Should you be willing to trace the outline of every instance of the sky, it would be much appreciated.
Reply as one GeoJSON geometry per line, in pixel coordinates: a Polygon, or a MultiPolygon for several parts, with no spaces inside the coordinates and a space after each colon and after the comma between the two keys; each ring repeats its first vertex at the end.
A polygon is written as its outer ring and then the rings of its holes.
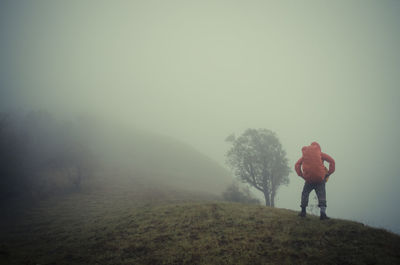
{"type": "MultiPolygon", "coordinates": [[[[239,135],[247,128],[266,128],[276,132],[285,150],[292,168],[301,154],[301,147],[315,141],[320,143],[322,150],[336,160],[336,170],[327,184],[328,216],[355,220],[400,233],[400,210],[398,212],[400,180],[398,165],[400,154],[400,108],[398,102],[400,98],[400,1],[152,1],[73,1],[0,1],[0,111],[42,109],[61,116],[71,116],[85,113],[120,122],[128,126],[170,136],[185,142],[225,166],[225,154],[230,146],[223,140],[232,133],[239,135]]],[[[280,188],[277,198],[277,207],[299,210],[300,196],[303,182],[292,169],[289,186],[280,188]]]]}

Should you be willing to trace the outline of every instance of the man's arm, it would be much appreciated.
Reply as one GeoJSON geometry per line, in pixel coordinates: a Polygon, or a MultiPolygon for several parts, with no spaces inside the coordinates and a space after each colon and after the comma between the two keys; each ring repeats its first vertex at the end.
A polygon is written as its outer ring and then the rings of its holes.
{"type": "Polygon", "coordinates": [[[296,163],[295,166],[295,170],[298,175],[298,176],[303,177],[303,174],[301,170],[301,167],[303,160],[302,156],[296,163]]]}
{"type": "Polygon", "coordinates": [[[333,173],[334,173],[335,169],[335,162],[333,158],[328,155],[324,153],[321,153],[321,156],[322,160],[327,161],[329,164],[329,169],[327,173],[328,177],[329,176],[333,173]]]}

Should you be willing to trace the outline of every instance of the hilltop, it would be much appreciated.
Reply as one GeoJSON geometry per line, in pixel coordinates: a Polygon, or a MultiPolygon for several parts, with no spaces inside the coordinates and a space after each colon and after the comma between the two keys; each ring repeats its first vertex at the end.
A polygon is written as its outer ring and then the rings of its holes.
{"type": "Polygon", "coordinates": [[[321,221],[316,217],[299,218],[294,211],[260,206],[211,201],[208,196],[165,189],[153,189],[152,192],[107,191],[75,194],[58,200],[46,201],[24,212],[20,219],[12,224],[2,224],[0,259],[1,264],[400,264],[400,237],[384,230],[367,227],[360,223],[335,219],[321,221]]]}

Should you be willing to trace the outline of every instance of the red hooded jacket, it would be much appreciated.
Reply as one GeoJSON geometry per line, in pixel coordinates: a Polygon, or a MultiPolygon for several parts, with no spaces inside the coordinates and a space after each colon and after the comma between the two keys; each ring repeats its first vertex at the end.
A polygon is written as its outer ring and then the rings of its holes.
{"type": "MultiPolygon", "coordinates": [[[[298,176],[303,177],[306,181],[310,181],[315,176],[311,176],[310,173],[305,170],[302,170],[302,166],[305,167],[309,165],[303,165],[303,155],[297,162],[295,165],[295,170],[298,175],[298,176]]],[[[335,172],[335,162],[333,158],[326,154],[321,152],[321,160],[317,162],[320,163],[319,167],[324,167],[323,162],[323,161],[327,161],[329,164],[329,169],[327,173],[326,173],[328,176],[335,172]]],[[[316,147],[320,150],[321,150],[320,146],[317,142],[313,142],[311,145],[316,147]]],[[[319,176],[320,178],[318,179],[325,179],[325,176],[319,176]]],[[[323,173],[318,173],[321,174],[325,174],[323,173]]],[[[320,171],[323,172],[325,171],[320,171]]]]}

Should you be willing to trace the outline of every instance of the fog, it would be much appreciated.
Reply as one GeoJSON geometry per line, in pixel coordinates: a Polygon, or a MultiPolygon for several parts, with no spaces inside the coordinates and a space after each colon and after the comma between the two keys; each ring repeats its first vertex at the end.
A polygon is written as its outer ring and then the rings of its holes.
{"type": "MultiPolygon", "coordinates": [[[[188,144],[225,167],[225,154],[229,147],[224,140],[231,132],[240,135],[246,128],[266,128],[276,132],[287,154],[292,168],[301,154],[301,147],[315,141],[319,142],[323,151],[336,159],[336,168],[327,185],[328,215],[337,218],[352,219],[400,233],[400,214],[398,210],[400,179],[398,170],[400,123],[399,91],[400,73],[400,1],[310,1],[295,3],[291,1],[16,1],[2,1],[0,5],[0,111],[8,111],[38,109],[47,110],[58,117],[69,118],[84,114],[119,123],[127,127],[168,136],[188,144]]],[[[292,170],[289,186],[280,188],[277,197],[277,207],[299,210],[302,181],[292,170]]]]}

